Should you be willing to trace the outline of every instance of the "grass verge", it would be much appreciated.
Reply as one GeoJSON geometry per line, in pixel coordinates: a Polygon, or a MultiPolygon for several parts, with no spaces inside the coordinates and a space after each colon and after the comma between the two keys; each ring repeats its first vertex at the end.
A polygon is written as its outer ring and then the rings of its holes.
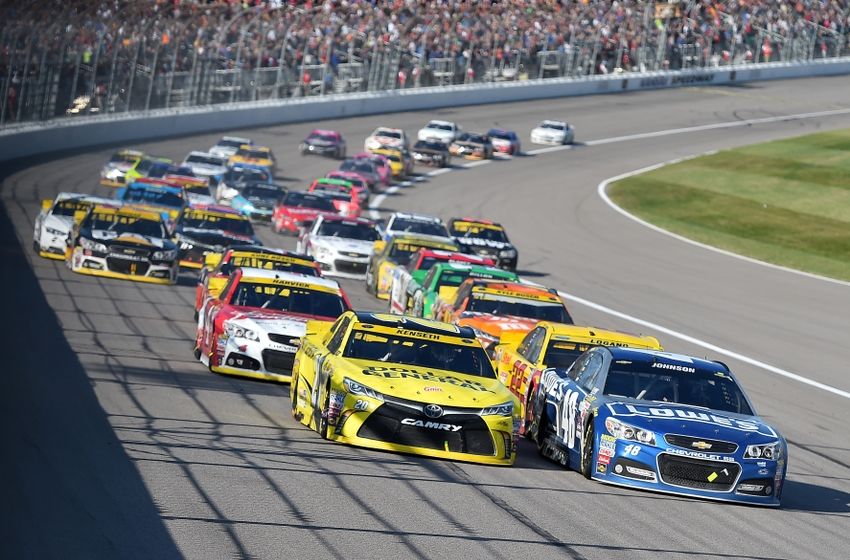
{"type": "Polygon", "coordinates": [[[608,193],[613,201],[626,210],[660,227],[698,241],[761,260],[842,280],[850,280],[850,130],[842,130],[759,144],[693,159],[619,181],[609,186],[608,193]]]}

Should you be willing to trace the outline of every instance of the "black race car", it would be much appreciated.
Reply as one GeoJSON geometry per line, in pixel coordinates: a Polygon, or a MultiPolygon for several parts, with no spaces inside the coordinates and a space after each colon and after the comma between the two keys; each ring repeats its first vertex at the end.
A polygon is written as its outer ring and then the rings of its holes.
{"type": "Polygon", "coordinates": [[[342,159],[346,157],[346,145],[345,141],[340,133],[336,131],[319,129],[313,129],[300,145],[300,151],[302,155],[307,155],[311,154],[320,155],[342,159]]]}
{"type": "Polygon", "coordinates": [[[420,140],[415,143],[411,151],[414,161],[419,164],[426,165],[433,165],[439,167],[448,167],[451,163],[451,155],[447,145],[441,142],[433,140],[420,140]]]}
{"type": "Polygon", "coordinates": [[[452,218],[448,224],[449,232],[453,239],[460,245],[462,252],[493,258],[497,263],[499,267],[506,270],[515,271],[517,267],[518,253],[515,247],[510,242],[502,225],[491,221],[471,218],[452,218]]]}

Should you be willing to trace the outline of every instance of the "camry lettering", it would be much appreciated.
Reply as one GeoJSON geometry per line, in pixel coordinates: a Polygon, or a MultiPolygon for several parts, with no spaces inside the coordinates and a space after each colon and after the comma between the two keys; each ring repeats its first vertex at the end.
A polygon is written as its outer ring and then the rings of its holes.
{"type": "Polygon", "coordinates": [[[462,426],[458,425],[443,423],[419,420],[412,418],[405,418],[401,420],[401,424],[417,427],[452,432],[457,432],[461,430],[462,426]]]}

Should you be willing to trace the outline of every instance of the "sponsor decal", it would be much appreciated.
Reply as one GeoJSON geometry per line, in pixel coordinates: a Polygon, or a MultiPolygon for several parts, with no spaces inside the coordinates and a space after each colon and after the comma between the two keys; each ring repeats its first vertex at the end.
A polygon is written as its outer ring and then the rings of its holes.
{"type": "Polygon", "coordinates": [[[596,472],[600,474],[603,474],[607,472],[607,464],[598,462],[596,468],[596,472]]]}
{"type": "Polygon", "coordinates": [[[730,462],[734,462],[734,458],[730,456],[711,454],[674,448],[669,448],[665,450],[668,453],[684,456],[697,458],[716,461],[730,462]]]}
{"type": "Polygon", "coordinates": [[[763,469],[759,469],[758,474],[761,475],[768,475],[769,473],[769,469],[765,468],[761,468],[763,469]]]}
{"type": "Polygon", "coordinates": [[[714,73],[706,73],[704,74],[682,75],[672,77],[671,81],[671,85],[677,85],[701,83],[706,83],[714,81],[714,73]]]}
{"type": "Polygon", "coordinates": [[[696,442],[692,442],[691,447],[695,448],[696,449],[704,451],[712,448],[712,444],[702,441],[694,441],[696,442]]]}
{"type": "Polygon", "coordinates": [[[442,388],[434,386],[427,386],[423,388],[423,391],[428,392],[442,392],[442,388]]]}
{"type": "Polygon", "coordinates": [[[613,436],[606,434],[602,434],[600,439],[600,443],[604,442],[613,444],[616,440],[617,439],[613,436]]]}
{"type": "Polygon", "coordinates": [[[423,407],[423,412],[427,417],[432,418],[437,418],[441,417],[444,413],[443,408],[438,405],[434,404],[428,404],[423,407]]]}
{"type": "Polygon", "coordinates": [[[639,88],[652,87],[662,87],[667,85],[667,76],[658,76],[656,77],[650,77],[641,79],[639,83],[639,88]]]}
{"type": "Polygon", "coordinates": [[[477,381],[461,379],[453,376],[439,375],[426,371],[422,372],[401,367],[393,367],[371,366],[362,370],[363,375],[376,376],[381,376],[386,378],[403,379],[407,378],[447,384],[462,388],[485,392],[493,392],[477,381]]]}
{"type": "Polygon", "coordinates": [[[606,455],[600,454],[599,454],[597,458],[598,463],[606,464],[606,465],[610,463],[611,457],[606,455]]]}
{"type": "Polygon", "coordinates": [[[630,474],[648,479],[653,482],[657,481],[656,480],[656,474],[652,471],[649,470],[631,466],[626,466],[626,471],[630,474]]]}
{"type": "Polygon", "coordinates": [[[690,373],[694,373],[696,372],[695,368],[673,364],[669,364],[661,362],[654,362],[651,367],[655,368],[679,371],[690,373]]]}
{"type": "MultiPolygon", "coordinates": [[[[709,423],[741,430],[759,432],[761,427],[755,422],[720,416],[711,413],[678,408],[656,407],[651,407],[621,403],[614,403],[608,406],[615,415],[653,417],[657,418],[680,419],[709,423]]],[[[773,431],[768,428],[766,433],[773,435],[773,431]]]]}
{"type": "Polygon", "coordinates": [[[604,448],[600,447],[598,451],[598,455],[600,458],[603,457],[613,457],[614,455],[614,449],[610,448],[604,448]]]}
{"type": "Polygon", "coordinates": [[[412,418],[405,418],[401,420],[401,424],[411,426],[429,429],[439,430],[451,432],[457,432],[463,427],[459,425],[419,420],[412,418]]]}

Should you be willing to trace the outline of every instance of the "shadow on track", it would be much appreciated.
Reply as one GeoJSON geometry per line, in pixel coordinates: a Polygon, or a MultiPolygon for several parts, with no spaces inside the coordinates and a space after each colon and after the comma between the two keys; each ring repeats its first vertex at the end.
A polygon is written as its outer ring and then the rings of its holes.
{"type": "MultiPolygon", "coordinates": [[[[786,479],[785,486],[782,496],[782,509],[787,510],[804,511],[831,514],[845,514],[850,513],[850,494],[836,489],[791,479],[786,479]]],[[[838,517],[847,518],[846,514],[838,517]]]]}
{"type": "Polygon", "coordinates": [[[68,344],[56,316],[47,301],[18,241],[4,204],[0,208],[0,253],[3,257],[0,282],[5,298],[4,311],[11,320],[3,321],[0,333],[9,350],[5,357],[5,381],[0,402],[4,459],[0,464],[0,477],[4,482],[3,498],[4,519],[0,533],[5,558],[180,558],[180,554],[160,518],[159,511],[109,423],[93,391],[91,383],[77,357],[68,344]]]}

